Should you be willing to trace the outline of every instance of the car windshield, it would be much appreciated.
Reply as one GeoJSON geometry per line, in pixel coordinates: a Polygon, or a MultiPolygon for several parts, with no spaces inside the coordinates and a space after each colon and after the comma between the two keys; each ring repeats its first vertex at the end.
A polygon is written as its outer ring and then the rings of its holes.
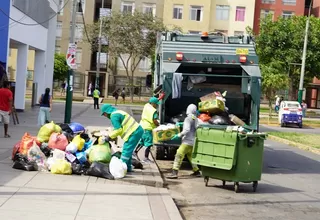
{"type": "Polygon", "coordinates": [[[287,107],[290,108],[299,108],[300,107],[298,103],[287,103],[287,107]]]}

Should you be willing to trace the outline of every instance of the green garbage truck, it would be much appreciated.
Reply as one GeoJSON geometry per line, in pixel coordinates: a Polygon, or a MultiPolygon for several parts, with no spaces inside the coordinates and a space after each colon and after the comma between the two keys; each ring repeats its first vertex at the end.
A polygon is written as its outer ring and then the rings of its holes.
{"type": "MultiPolygon", "coordinates": [[[[156,50],[156,57],[154,79],[154,87],[161,88],[165,95],[164,99],[159,107],[160,120],[161,124],[172,123],[172,118],[186,111],[187,106],[192,103],[196,105],[200,102],[200,98],[215,91],[228,92],[225,98],[229,114],[235,115],[246,123],[249,128],[258,132],[259,124],[259,111],[261,92],[261,73],[258,64],[258,57],[255,51],[254,44],[250,36],[226,36],[220,33],[208,34],[190,35],[171,32],[165,32],[158,35],[156,50]],[[177,75],[181,80],[177,80],[177,75]]],[[[179,141],[155,142],[156,159],[161,160],[173,160],[177,149],[180,145],[179,141]]]]}

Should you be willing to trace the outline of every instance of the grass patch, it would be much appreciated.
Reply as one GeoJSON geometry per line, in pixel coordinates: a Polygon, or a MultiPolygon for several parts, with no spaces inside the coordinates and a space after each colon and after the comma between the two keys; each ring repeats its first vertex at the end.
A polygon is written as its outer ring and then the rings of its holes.
{"type": "Polygon", "coordinates": [[[320,134],[307,134],[292,132],[268,132],[268,134],[281,138],[294,142],[301,144],[319,149],[320,149],[320,144],[318,141],[320,137],[320,134]]]}

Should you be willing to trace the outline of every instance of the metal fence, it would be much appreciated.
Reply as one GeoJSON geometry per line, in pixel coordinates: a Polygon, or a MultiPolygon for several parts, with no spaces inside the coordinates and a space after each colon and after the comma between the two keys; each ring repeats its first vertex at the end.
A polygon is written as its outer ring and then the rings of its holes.
{"type": "MultiPolygon", "coordinates": [[[[126,95],[129,96],[130,94],[130,84],[128,78],[125,76],[109,75],[108,88],[108,95],[112,97],[113,92],[118,89],[122,90],[124,87],[126,91],[126,95]]],[[[146,77],[133,77],[133,82],[134,90],[133,88],[134,96],[137,97],[147,97],[151,95],[152,95],[152,89],[146,86],[146,77]]]]}

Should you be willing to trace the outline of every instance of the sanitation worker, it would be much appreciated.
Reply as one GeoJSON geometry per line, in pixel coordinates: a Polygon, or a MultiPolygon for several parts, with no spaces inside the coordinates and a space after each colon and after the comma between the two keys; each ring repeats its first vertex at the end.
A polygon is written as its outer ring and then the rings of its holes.
{"type": "Polygon", "coordinates": [[[187,116],[184,121],[183,124],[183,128],[182,132],[176,135],[171,139],[173,140],[177,140],[181,138],[182,138],[182,142],[176,153],[172,170],[171,174],[166,177],[169,179],[177,179],[178,177],[178,172],[180,168],[182,162],[185,156],[186,155],[192,166],[193,172],[191,176],[201,177],[201,174],[197,165],[196,164],[192,164],[191,160],[192,158],[192,153],[194,142],[197,125],[197,109],[196,105],[192,104],[190,104],[187,108],[186,112],[187,116]]]}
{"type": "Polygon", "coordinates": [[[151,97],[148,102],[144,107],[141,118],[140,124],[144,130],[144,133],[140,142],[134,153],[136,155],[138,154],[139,150],[143,147],[145,147],[145,156],[143,160],[141,161],[144,163],[150,163],[154,162],[149,159],[150,150],[153,145],[153,139],[152,130],[157,127],[159,126],[157,109],[160,102],[158,98],[154,97],[151,97]]]}
{"type": "Polygon", "coordinates": [[[99,109],[99,104],[100,92],[98,88],[96,87],[94,91],[93,92],[94,105],[94,109],[99,109]]]}
{"type": "Polygon", "coordinates": [[[135,119],[126,112],[121,110],[119,110],[108,104],[104,104],[101,108],[101,114],[106,117],[110,119],[114,130],[106,137],[106,141],[114,140],[119,136],[124,140],[124,144],[122,150],[121,158],[120,158],[123,162],[127,164],[128,172],[132,172],[132,168],[131,163],[133,151],[138,144],[144,132],[142,127],[135,121],[135,119]]]}

